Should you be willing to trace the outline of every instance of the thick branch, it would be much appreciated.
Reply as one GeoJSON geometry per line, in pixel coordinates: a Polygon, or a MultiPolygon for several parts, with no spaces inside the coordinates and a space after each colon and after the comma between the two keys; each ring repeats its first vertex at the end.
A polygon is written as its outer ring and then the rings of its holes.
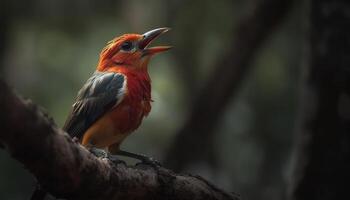
{"type": "Polygon", "coordinates": [[[39,108],[29,101],[25,101],[13,94],[4,83],[0,81],[0,147],[5,148],[13,157],[24,165],[30,172],[34,174],[44,188],[57,197],[71,199],[187,199],[239,199],[236,195],[227,193],[219,189],[200,177],[191,175],[182,175],[176,174],[164,168],[154,168],[144,165],[140,165],[131,167],[124,164],[114,164],[105,159],[98,159],[81,146],[73,142],[70,137],[56,126],[39,108]]]}
{"type": "Polygon", "coordinates": [[[213,147],[214,143],[214,135],[213,133],[223,111],[229,103],[231,98],[237,93],[237,89],[251,66],[251,62],[260,46],[269,36],[273,31],[275,27],[281,23],[291,7],[292,1],[269,0],[260,1],[256,8],[251,15],[243,19],[236,28],[235,38],[232,43],[224,47],[229,47],[222,57],[211,69],[215,69],[202,89],[196,97],[193,103],[193,109],[184,125],[177,135],[165,158],[165,164],[176,170],[182,170],[188,163],[196,161],[209,159],[215,160],[213,147]]]}

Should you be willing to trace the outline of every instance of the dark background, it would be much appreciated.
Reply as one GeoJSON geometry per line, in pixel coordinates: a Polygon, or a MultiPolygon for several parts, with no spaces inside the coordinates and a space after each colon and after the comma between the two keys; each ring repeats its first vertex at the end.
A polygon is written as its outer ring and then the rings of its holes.
{"type": "MultiPolygon", "coordinates": [[[[124,33],[141,33],[159,27],[172,27],[171,31],[160,38],[157,44],[169,44],[174,46],[173,50],[155,57],[150,64],[149,70],[152,81],[153,109],[140,128],[123,143],[123,149],[152,156],[162,161],[167,168],[201,175],[226,190],[240,193],[243,199],[276,200],[286,198],[288,183],[294,178],[292,170],[295,163],[293,146],[300,112],[300,95],[307,64],[310,22],[310,1],[291,1],[287,3],[273,3],[279,1],[239,0],[196,0],[192,1],[176,0],[165,1],[157,0],[140,1],[132,0],[115,1],[109,0],[102,1],[86,0],[71,1],[65,0],[36,0],[30,1],[10,0],[2,0],[0,4],[1,18],[0,45],[1,76],[22,95],[29,98],[46,109],[60,127],[62,126],[77,92],[84,82],[93,72],[98,60],[99,52],[109,40],[124,33]],[[231,85],[225,86],[225,79],[231,80],[225,69],[236,67],[242,69],[234,71],[237,80],[231,85]],[[219,101],[210,101],[219,92],[227,94],[219,96],[219,101]],[[205,106],[197,106],[201,101],[205,106]]],[[[17,162],[9,157],[6,152],[0,150],[0,199],[28,199],[34,187],[34,177],[30,174],[17,162]]]]}

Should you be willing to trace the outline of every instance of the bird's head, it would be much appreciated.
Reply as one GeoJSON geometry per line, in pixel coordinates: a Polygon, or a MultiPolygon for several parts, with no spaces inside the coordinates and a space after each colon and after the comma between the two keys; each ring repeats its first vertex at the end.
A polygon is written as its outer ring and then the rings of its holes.
{"type": "Polygon", "coordinates": [[[168,46],[164,46],[148,47],[151,42],[156,38],[170,29],[168,28],[159,28],[147,32],[143,34],[125,34],[110,41],[105,48],[101,51],[98,67],[97,69],[100,71],[104,71],[112,67],[123,67],[133,69],[147,69],[148,62],[152,56],[160,52],[166,51],[172,47],[168,46]]]}

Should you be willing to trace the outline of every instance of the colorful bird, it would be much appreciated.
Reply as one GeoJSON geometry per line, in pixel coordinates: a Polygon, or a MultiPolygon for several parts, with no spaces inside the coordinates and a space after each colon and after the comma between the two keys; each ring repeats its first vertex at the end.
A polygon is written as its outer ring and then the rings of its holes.
{"type": "MultiPolygon", "coordinates": [[[[70,136],[89,149],[97,156],[105,156],[115,161],[118,159],[114,155],[116,154],[135,158],[151,164],[155,164],[154,160],[145,156],[120,150],[120,145],[127,136],[139,127],[144,117],[148,115],[151,109],[151,81],[148,72],[148,65],[151,57],[156,54],[170,49],[170,46],[147,47],[156,38],[170,29],[168,28],[158,28],[142,34],[126,34],[116,38],[108,42],[107,46],[102,50],[96,70],[79,91],[75,102],[63,128],[70,136]]],[[[42,199],[46,196],[46,192],[39,186],[33,194],[31,200],[37,200],[42,199]]]]}
{"type": "Polygon", "coordinates": [[[72,138],[76,138],[80,141],[82,145],[91,149],[97,154],[102,154],[96,149],[105,149],[112,154],[117,154],[131,157],[147,161],[147,157],[119,150],[120,145],[129,134],[140,126],[143,118],[148,115],[151,109],[151,81],[148,72],[148,64],[152,56],[156,54],[170,49],[172,47],[167,46],[147,47],[151,42],[160,35],[168,31],[168,28],[158,28],[142,34],[125,34],[110,41],[101,53],[97,69],[80,90],[71,111],[63,128],[72,138]]]}

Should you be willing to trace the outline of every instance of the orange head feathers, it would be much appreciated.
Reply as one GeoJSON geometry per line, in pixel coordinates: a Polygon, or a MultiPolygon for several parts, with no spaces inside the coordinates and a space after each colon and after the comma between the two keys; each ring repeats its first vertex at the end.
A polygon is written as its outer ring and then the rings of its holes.
{"type": "Polygon", "coordinates": [[[112,67],[126,67],[129,69],[137,70],[142,69],[147,69],[147,65],[151,56],[157,53],[165,51],[171,48],[170,46],[162,46],[152,47],[148,48],[148,45],[155,39],[162,34],[168,31],[170,28],[160,28],[149,31],[143,34],[126,34],[116,38],[108,42],[107,46],[102,50],[97,68],[98,71],[105,71],[112,67]]]}

